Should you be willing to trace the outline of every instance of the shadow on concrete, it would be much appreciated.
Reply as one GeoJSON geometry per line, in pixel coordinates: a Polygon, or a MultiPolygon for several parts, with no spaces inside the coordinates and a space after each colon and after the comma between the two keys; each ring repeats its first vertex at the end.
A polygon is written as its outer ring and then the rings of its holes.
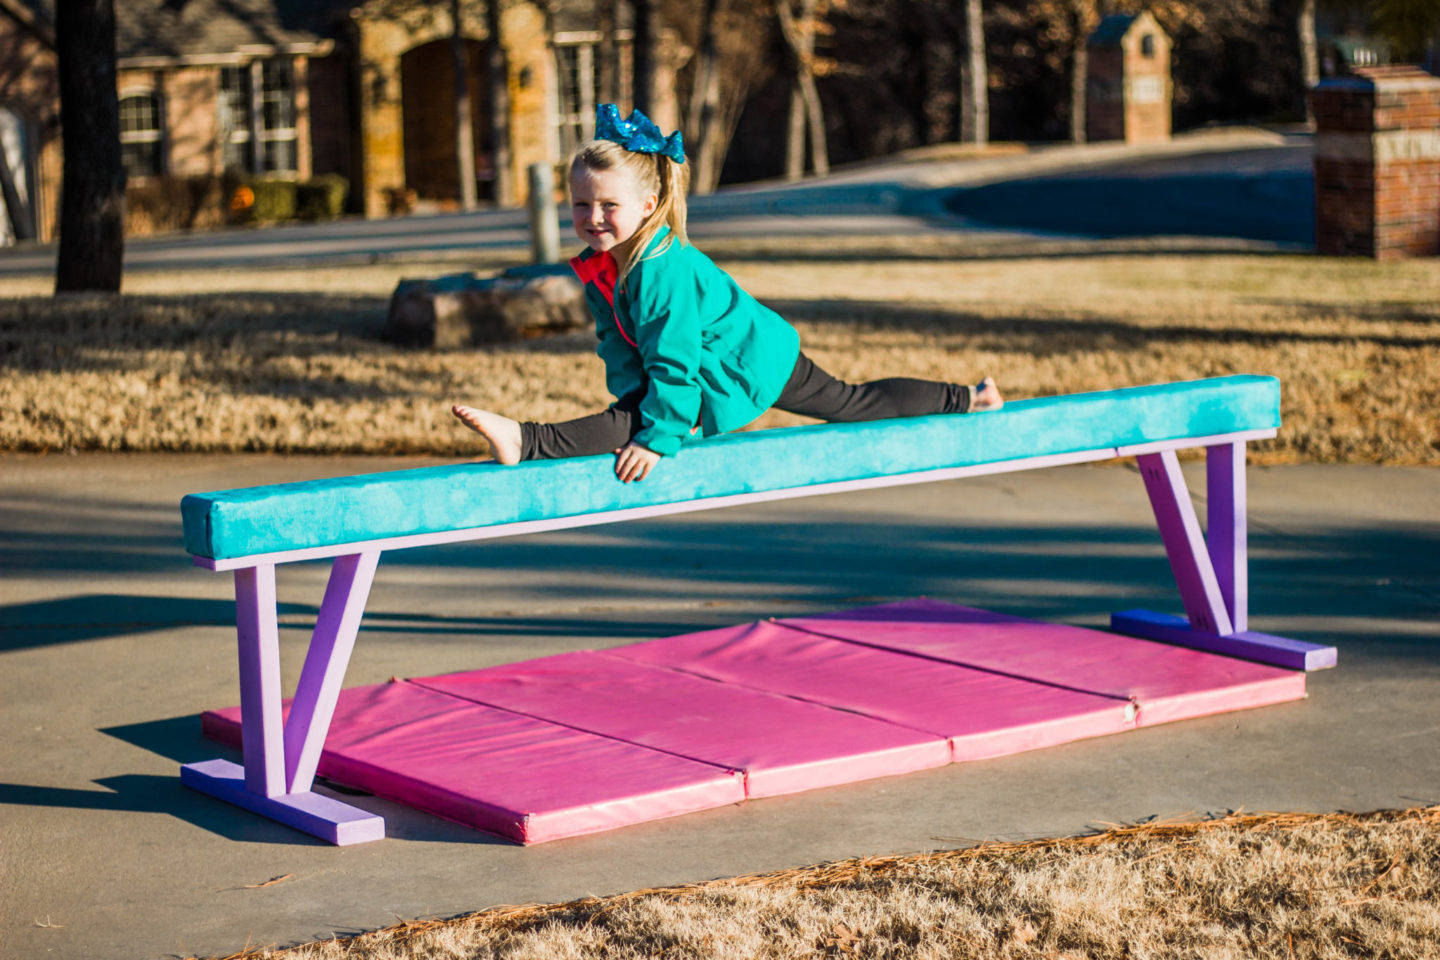
{"type": "MultiPolygon", "coordinates": [[[[234,626],[235,608],[232,600],[189,597],[165,597],[119,594],[85,594],[64,598],[0,606],[0,652],[70,642],[77,642],[185,626],[234,626]]],[[[276,604],[280,617],[304,616],[313,619],[319,610],[317,606],[282,602],[276,604]]]]}
{"type": "Polygon", "coordinates": [[[1082,171],[996,183],[955,191],[943,203],[952,214],[993,226],[1100,237],[1185,236],[1230,237],[1300,245],[1313,244],[1314,230],[1312,154],[1309,145],[1236,151],[1222,154],[1110,164],[1082,171]]]}
{"type": "MultiPolygon", "coordinates": [[[[1157,534],[1142,527],[915,524],[899,514],[853,514],[844,525],[770,520],[673,519],[536,535],[520,539],[387,552],[361,629],[371,634],[425,637],[439,644],[475,644],[506,637],[640,638],[714,626],[716,616],[734,616],[733,622],[800,608],[834,608],[887,598],[925,595],[1039,618],[1101,624],[1112,610],[1141,606],[1178,612],[1179,604],[1157,534]],[[459,588],[451,577],[413,609],[396,604],[426,568],[473,570],[473,587],[459,588]],[[508,612],[504,590],[519,577],[522,609],[508,612]],[[473,596],[487,609],[472,616],[463,612],[473,596]],[[555,615],[534,615],[548,605],[562,608],[555,615]]],[[[1370,637],[1296,634],[1299,639],[1363,641],[1393,658],[1433,657],[1440,652],[1434,633],[1413,625],[1433,621],[1440,610],[1440,529],[1390,526],[1321,528],[1296,536],[1251,527],[1251,614],[1262,631],[1267,618],[1381,617],[1387,633],[1370,637]]],[[[230,600],[103,593],[0,607],[0,649],[26,649],[184,625],[230,627],[234,621],[230,600]]],[[[136,556],[122,547],[110,552],[82,534],[56,534],[43,543],[0,538],[0,547],[19,568],[44,568],[62,554],[74,573],[132,570],[136,556]]],[[[306,570],[306,597],[295,599],[294,567],[280,571],[282,629],[309,631],[320,596],[324,567],[306,570]]],[[[174,550],[164,557],[144,557],[153,568],[178,572],[185,566],[174,550]]]]}
{"type": "MultiPolygon", "coordinates": [[[[105,789],[89,790],[0,782],[0,805],[83,809],[120,812],[164,813],[231,840],[294,845],[325,846],[324,842],[260,817],[242,813],[234,807],[188,789],[181,784],[177,770],[175,776],[128,774],[98,779],[92,782],[105,789]]],[[[191,719],[198,732],[199,717],[191,719]]]]}
{"type": "MultiPolygon", "coordinates": [[[[181,785],[178,765],[222,756],[240,763],[240,752],[202,737],[200,716],[190,715],[100,729],[102,733],[177,763],[175,776],[123,775],[93,781],[113,792],[91,791],[0,783],[0,803],[44,807],[73,807],[103,810],[167,813],[229,839],[322,846],[329,844],[181,785]]],[[[385,817],[387,836],[421,841],[513,845],[506,839],[443,820],[318,776],[317,785],[340,800],[385,817]]]]}

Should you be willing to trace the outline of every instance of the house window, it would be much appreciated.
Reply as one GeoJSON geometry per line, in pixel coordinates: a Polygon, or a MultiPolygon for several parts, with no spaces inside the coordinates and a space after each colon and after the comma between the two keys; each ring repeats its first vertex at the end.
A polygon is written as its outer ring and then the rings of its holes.
{"type": "Polygon", "coordinates": [[[127,94],[119,100],[120,139],[122,163],[129,178],[157,176],[163,173],[162,139],[163,132],[159,99],[154,93],[148,92],[127,94]]]}
{"type": "Polygon", "coordinates": [[[1150,58],[1155,57],[1156,47],[1154,35],[1146,34],[1141,37],[1141,53],[1143,57],[1150,58]]]}
{"type": "Polygon", "coordinates": [[[248,68],[228,66],[222,68],[220,78],[220,92],[218,108],[218,121],[223,158],[223,167],[227,170],[248,172],[253,169],[250,111],[251,93],[248,68]]]}
{"type": "Polygon", "coordinates": [[[295,173],[298,167],[297,136],[295,118],[295,84],[293,64],[288,58],[261,61],[260,78],[260,130],[259,173],[295,173]]]}
{"type": "Polygon", "coordinates": [[[226,168],[255,174],[294,173],[298,171],[298,140],[296,119],[294,66],[290,59],[258,60],[246,66],[222,67],[219,104],[220,134],[226,168]]]}
{"type": "Polygon", "coordinates": [[[559,98],[558,120],[560,132],[560,147],[562,155],[568,155],[582,142],[593,136],[595,108],[598,96],[596,62],[597,43],[582,42],[556,45],[556,51],[559,98]]]}

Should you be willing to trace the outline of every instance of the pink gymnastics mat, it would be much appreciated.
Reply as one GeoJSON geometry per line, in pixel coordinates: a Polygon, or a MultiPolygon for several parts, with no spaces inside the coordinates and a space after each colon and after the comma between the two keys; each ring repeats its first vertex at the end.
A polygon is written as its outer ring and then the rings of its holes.
{"type": "MultiPolygon", "coordinates": [[[[319,775],[523,843],[537,843],[764,797],[1018,752],[1155,724],[1303,698],[1306,674],[1151,641],[921,599],[810,617],[767,621],[451,674],[343,690],[319,765],[319,775]]],[[[237,747],[240,743],[239,707],[203,713],[205,735],[237,747]]]]}

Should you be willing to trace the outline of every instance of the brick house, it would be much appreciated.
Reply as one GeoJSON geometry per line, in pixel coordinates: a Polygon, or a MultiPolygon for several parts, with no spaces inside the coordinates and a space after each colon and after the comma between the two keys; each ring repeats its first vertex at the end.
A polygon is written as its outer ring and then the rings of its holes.
{"type": "MultiPolygon", "coordinates": [[[[350,183],[350,210],[374,217],[394,212],[398,196],[443,209],[459,197],[454,141],[450,4],[408,0],[116,0],[119,114],[131,231],[220,225],[225,217],[224,175],[304,178],[339,173],[350,183]]],[[[557,163],[576,142],[592,134],[600,35],[594,0],[498,0],[509,78],[512,180],[524,201],[525,169],[534,162],[557,163]]],[[[55,238],[62,164],[53,0],[0,0],[0,136],[13,188],[0,238],[33,236],[45,242],[55,238]]],[[[478,196],[492,196],[487,92],[485,8],[479,0],[463,0],[462,22],[475,135],[478,196]]],[[[624,22],[616,32],[621,104],[629,103],[630,31],[624,22]]],[[[680,47],[668,32],[661,40],[659,89],[670,92],[680,47]]],[[[677,125],[674,101],[655,104],[654,118],[668,129],[677,125]]]]}

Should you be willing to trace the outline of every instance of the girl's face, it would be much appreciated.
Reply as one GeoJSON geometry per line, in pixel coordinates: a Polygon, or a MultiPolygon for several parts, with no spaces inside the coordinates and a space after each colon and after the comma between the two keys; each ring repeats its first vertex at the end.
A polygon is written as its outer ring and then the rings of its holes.
{"type": "Polygon", "coordinates": [[[596,170],[580,167],[571,176],[570,187],[574,227],[578,236],[597,252],[609,251],[629,240],[658,206],[658,196],[653,193],[642,196],[632,176],[620,169],[596,170]]]}

